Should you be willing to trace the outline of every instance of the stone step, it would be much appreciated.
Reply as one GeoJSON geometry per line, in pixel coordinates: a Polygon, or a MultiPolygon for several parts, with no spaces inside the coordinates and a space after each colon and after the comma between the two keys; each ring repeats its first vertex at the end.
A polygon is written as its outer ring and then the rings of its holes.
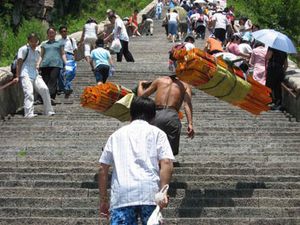
{"type": "MultiPolygon", "coordinates": [[[[271,156],[266,155],[264,156],[261,155],[257,156],[248,156],[244,154],[235,156],[230,154],[226,155],[199,155],[195,156],[194,154],[184,154],[184,150],[180,152],[182,153],[175,157],[180,162],[188,162],[188,163],[197,161],[201,162],[210,161],[215,161],[219,162],[226,161],[232,161],[245,162],[249,161],[264,162],[300,162],[300,156],[287,155],[271,156]]],[[[71,156],[66,152],[58,152],[58,154],[54,154],[50,152],[45,151],[45,155],[31,155],[26,153],[21,152],[20,154],[6,155],[0,155],[0,160],[60,160],[69,160],[71,156]]],[[[86,161],[95,160],[96,163],[99,159],[99,154],[95,154],[88,152],[84,155],[77,154],[76,159],[80,161],[86,161]]]]}
{"type": "MultiPolygon", "coordinates": [[[[196,151],[201,154],[208,154],[225,155],[230,154],[237,155],[246,153],[250,155],[262,155],[260,156],[269,155],[285,155],[287,156],[292,154],[296,155],[299,154],[298,148],[293,146],[286,148],[283,153],[281,147],[275,147],[269,146],[265,147],[255,146],[244,146],[243,148],[237,147],[224,147],[220,146],[216,147],[204,146],[190,145],[189,149],[184,149],[183,145],[184,146],[188,145],[188,143],[182,143],[181,150],[187,154],[195,154],[196,151]]],[[[54,154],[60,154],[63,152],[70,153],[68,152],[73,152],[85,154],[87,151],[82,151],[80,147],[76,146],[68,146],[49,147],[45,150],[43,146],[37,147],[19,147],[9,146],[11,147],[1,146],[0,151],[4,154],[22,154],[22,150],[25,155],[30,154],[44,154],[44,151],[51,152],[54,154]]],[[[88,145],[87,148],[94,154],[99,154],[99,146],[88,145]]]]}
{"type": "MultiPolygon", "coordinates": [[[[250,174],[246,175],[235,175],[231,174],[227,175],[209,174],[210,175],[197,174],[193,175],[189,174],[180,174],[174,173],[172,180],[174,182],[187,182],[191,180],[197,181],[198,183],[211,181],[224,182],[236,182],[240,181],[247,182],[291,182],[300,183],[300,177],[291,175],[273,175],[275,174],[267,175],[254,175],[250,174]]],[[[40,180],[45,181],[49,180],[62,181],[73,181],[77,182],[84,181],[82,182],[88,181],[92,181],[98,178],[98,174],[92,173],[20,173],[0,172],[0,181],[4,181],[31,180],[38,181],[40,180]]]]}
{"type": "MultiPolygon", "coordinates": [[[[210,136],[217,135],[221,136],[233,134],[236,136],[247,136],[244,138],[251,138],[251,134],[256,137],[258,136],[262,138],[265,136],[276,136],[282,137],[287,139],[293,136],[299,138],[298,136],[300,132],[300,128],[292,128],[287,131],[283,131],[282,129],[278,128],[270,127],[266,127],[262,129],[242,127],[225,127],[219,126],[221,127],[202,127],[201,131],[197,132],[197,135],[202,136],[210,136]],[[272,129],[272,131],[269,130],[272,129]]],[[[86,127],[85,126],[86,130],[80,129],[78,126],[77,130],[69,129],[65,126],[57,127],[50,126],[48,127],[40,127],[40,129],[32,128],[27,130],[21,129],[17,131],[11,130],[6,130],[2,132],[3,136],[2,137],[12,136],[15,134],[16,136],[19,135],[25,136],[29,134],[32,135],[45,135],[45,133],[51,133],[51,131],[61,135],[65,133],[73,135],[87,134],[91,134],[93,135],[111,133],[111,127],[99,127],[91,126],[92,130],[88,129],[90,127],[86,127]]]]}
{"type": "MultiPolygon", "coordinates": [[[[237,217],[246,218],[250,217],[253,218],[275,218],[288,217],[295,218],[300,217],[300,208],[294,207],[293,208],[275,207],[270,208],[268,207],[223,207],[219,208],[215,207],[205,207],[201,208],[193,207],[187,207],[173,208],[169,207],[164,209],[163,214],[166,217],[177,217],[182,218],[187,217],[210,218],[216,218],[220,217],[231,218],[237,217]]],[[[99,217],[98,213],[100,209],[94,208],[51,208],[0,208],[0,217],[64,217],[79,218],[84,217],[91,218],[95,218],[99,217]]]]}
{"type": "MultiPolygon", "coordinates": [[[[224,189],[225,188],[266,188],[279,189],[283,188],[300,189],[300,182],[286,181],[269,181],[259,180],[254,179],[242,180],[233,181],[235,180],[219,180],[215,179],[212,181],[183,181],[179,179],[174,178],[170,184],[172,188],[182,188],[180,189],[189,188],[206,188],[211,189],[216,187],[224,189]]],[[[18,187],[41,188],[89,188],[94,189],[98,187],[96,176],[95,179],[87,180],[75,181],[39,180],[5,180],[0,181],[0,187],[18,187]]]]}
{"type": "MultiPolygon", "coordinates": [[[[245,168],[258,169],[278,168],[282,168],[282,169],[290,167],[299,168],[299,164],[296,162],[261,162],[249,161],[245,162],[231,161],[222,161],[218,162],[214,161],[202,161],[204,162],[198,161],[200,162],[174,162],[174,169],[184,167],[193,167],[193,169],[200,168],[218,168],[222,169],[227,168],[237,169],[241,168],[241,169],[245,168]]],[[[94,161],[88,160],[90,161],[69,160],[65,161],[61,160],[32,160],[28,161],[24,160],[17,160],[13,161],[5,160],[6,161],[1,161],[0,168],[11,167],[18,167],[47,168],[58,168],[56,167],[65,168],[70,168],[68,167],[74,168],[83,167],[81,168],[88,167],[86,168],[92,167],[97,168],[99,163],[94,161]]]]}
{"type": "MultiPolygon", "coordinates": [[[[200,148],[196,146],[192,146],[187,151],[183,146],[179,149],[181,154],[178,157],[182,156],[184,154],[185,156],[194,155],[197,151],[197,158],[204,156],[205,157],[224,157],[228,156],[237,157],[241,157],[247,154],[247,156],[256,157],[259,159],[268,157],[268,155],[272,155],[272,157],[286,157],[293,156],[298,158],[300,155],[299,151],[293,148],[289,148],[284,152],[280,151],[280,149],[274,149],[270,148],[265,150],[255,149],[250,150],[246,148],[240,150],[237,148],[232,148],[232,150],[229,148],[222,149],[221,147],[217,149],[206,147],[200,148]]],[[[96,145],[99,147],[89,147],[89,152],[84,151],[80,149],[69,147],[62,147],[58,148],[50,147],[52,148],[42,147],[38,147],[41,150],[35,150],[37,147],[33,148],[30,147],[22,148],[13,147],[12,149],[8,149],[2,150],[2,154],[4,158],[4,156],[27,157],[43,157],[43,155],[62,156],[68,156],[76,158],[84,155],[89,156],[99,156],[101,149],[99,144],[96,145]]]]}
{"type": "MultiPolygon", "coordinates": [[[[271,207],[300,207],[300,198],[266,198],[262,197],[256,198],[216,198],[198,197],[187,196],[183,197],[171,197],[168,207],[175,208],[192,206],[190,207],[271,207]]],[[[13,197],[5,198],[1,197],[0,200],[0,207],[5,208],[72,208],[95,208],[99,207],[99,197],[79,198],[35,198],[25,197],[15,198],[13,197]]]]}
{"type": "MultiPolygon", "coordinates": [[[[300,218],[254,218],[226,218],[221,217],[213,219],[207,218],[164,218],[164,224],[169,225],[226,225],[255,225],[259,224],[266,225],[295,225],[300,223],[300,218]]],[[[9,217],[0,217],[0,225],[12,225],[10,224],[19,225],[29,224],[36,225],[41,225],[39,224],[48,225],[53,225],[62,224],[67,225],[82,224],[89,225],[110,224],[106,219],[90,218],[77,218],[55,217],[36,217],[32,218],[26,217],[13,218],[9,217]]]]}
{"type": "MultiPolygon", "coordinates": [[[[168,192],[170,197],[187,198],[234,198],[285,198],[296,199],[300,198],[300,189],[292,189],[294,188],[283,189],[273,188],[267,184],[252,183],[244,184],[241,183],[237,185],[232,185],[232,187],[226,187],[216,186],[211,188],[207,187],[195,186],[188,186],[187,184],[185,188],[175,187],[171,186],[168,192]]],[[[0,187],[1,192],[0,193],[0,198],[20,198],[24,197],[31,198],[78,198],[99,197],[99,192],[96,186],[89,188],[82,187],[76,188],[59,188],[54,185],[59,183],[53,183],[53,187],[49,181],[48,183],[48,187],[13,187],[0,187]]],[[[36,185],[40,185],[37,182],[36,185]]]]}
{"type": "MultiPolygon", "coordinates": [[[[218,168],[212,167],[208,168],[194,167],[175,167],[173,174],[178,175],[178,174],[201,175],[214,175],[212,174],[221,175],[248,175],[252,174],[257,176],[262,175],[278,175],[287,176],[291,175],[296,176],[300,174],[300,167],[279,167],[257,168],[240,168],[242,167],[236,168],[218,168]]],[[[84,174],[93,173],[98,173],[98,165],[91,167],[85,166],[87,167],[25,167],[0,167],[0,176],[5,173],[16,174],[33,174],[35,173],[44,174],[48,173],[53,174],[76,174],[80,173],[81,174],[86,173],[84,174]]]]}

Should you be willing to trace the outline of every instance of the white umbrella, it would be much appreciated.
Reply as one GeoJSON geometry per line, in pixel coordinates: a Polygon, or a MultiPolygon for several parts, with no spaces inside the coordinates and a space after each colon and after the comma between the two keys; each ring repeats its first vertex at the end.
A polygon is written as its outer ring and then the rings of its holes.
{"type": "Polygon", "coordinates": [[[286,35],[274,30],[270,29],[264,29],[253,32],[252,34],[255,39],[263,43],[267,46],[284,52],[289,53],[297,53],[297,51],[293,43],[290,39],[290,38],[286,36],[286,35]]]}

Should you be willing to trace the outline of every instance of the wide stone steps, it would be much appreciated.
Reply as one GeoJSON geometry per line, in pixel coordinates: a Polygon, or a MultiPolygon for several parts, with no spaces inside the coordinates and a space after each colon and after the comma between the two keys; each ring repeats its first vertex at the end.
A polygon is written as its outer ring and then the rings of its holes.
{"type": "MultiPolygon", "coordinates": [[[[169,189],[170,201],[169,207],[163,210],[166,225],[296,225],[300,224],[300,124],[288,115],[280,112],[265,112],[259,116],[255,116],[193,88],[193,114],[196,133],[194,140],[186,139],[186,117],[182,121],[183,125],[180,146],[180,152],[176,159],[173,178],[169,189]]],[[[126,124],[80,106],[80,97],[85,86],[95,85],[96,81],[86,62],[82,61],[78,63],[77,75],[73,84],[74,92],[68,100],[62,95],[56,97],[59,104],[54,106],[56,113],[54,117],[39,116],[30,120],[24,118],[18,114],[0,123],[0,225],[16,224],[49,225],[109,224],[106,220],[98,218],[99,195],[97,179],[99,157],[108,137],[117,129],[126,124]]],[[[129,88],[134,88],[140,80],[152,80],[161,75],[169,75],[168,66],[168,51],[173,44],[167,41],[160,21],[155,21],[154,36],[130,39],[129,48],[137,62],[133,63],[115,63],[116,74],[107,81],[115,82],[129,88]]],[[[43,107],[38,104],[35,108],[36,113],[43,113],[43,107]]],[[[196,46],[203,48],[204,42],[197,40],[196,46]]]]}

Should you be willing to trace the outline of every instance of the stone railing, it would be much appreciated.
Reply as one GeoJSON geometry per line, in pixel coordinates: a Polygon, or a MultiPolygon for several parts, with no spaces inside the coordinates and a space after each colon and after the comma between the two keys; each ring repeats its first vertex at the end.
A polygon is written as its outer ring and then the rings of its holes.
{"type": "Polygon", "coordinates": [[[283,105],[287,112],[297,119],[295,120],[299,122],[300,122],[300,70],[294,62],[289,61],[289,65],[288,69],[286,73],[286,77],[284,83],[282,83],[283,101],[283,105]]]}
{"type": "MultiPolygon", "coordinates": [[[[4,119],[7,115],[11,114],[15,114],[17,110],[23,106],[23,100],[24,98],[22,88],[20,84],[14,84],[10,81],[14,78],[10,72],[10,67],[5,67],[0,69],[0,119],[4,119]]],[[[142,10],[140,12],[138,16],[138,22],[141,23],[142,19],[142,15],[145,14],[149,16],[153,16],[156,2],[156,0],[154,0],[142,10]]],[[[99,23],[98,29],[98,33],[107,32],[105,33],[110,33],[113,27],[108,20],[106,20],[99,23]]],[[[69,35],[79,41],[81,37],[82,31],[80,31],[69,35]]],[[[83,59],[83,49],[79,49],[79,59],[83,59]]]]}
{"type": "Polygon", "coordinates": [[[11,114],[15,114],[18,109],[23,106],[23,93],[22,88],[20,83],[16,84],[12,82],[13,76],[11,72],[10,74],[10,70],[9,66],[4,68],[0,69],[0,119],[4,119],[7,115],[11,114]]]}

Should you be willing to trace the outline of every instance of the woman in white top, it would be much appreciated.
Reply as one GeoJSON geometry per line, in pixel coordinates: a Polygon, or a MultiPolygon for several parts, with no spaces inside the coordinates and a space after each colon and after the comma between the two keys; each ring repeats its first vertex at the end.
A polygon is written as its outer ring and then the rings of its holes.
{"type": "Polygon", "coordinates": [[[175,42],[178,31],[179,16],[177,11],[175,10],[171,11],[168,17],[168,38],[170,41],[171,39],[173,43],[175,42]]]}
{"type": "Polygon", "coordinates": [[[23,45],[18,51],[17,60],[17,66],[15,82],[18,82],[20,79],[24,94],[24,114],[25,118],[31,118],[36,116],[38,114],[34,114],[34,90],[36,90],[41,96],[43,100],[44,108],[44,114],[50,116],[55,114],[53,108],[51,104],[51,100],[49,90],[42,77],[38,73],[38,63],[41,57],[39,52],[36,48],[39,42],[38,36],[34,33],[30,33],[28,37],[28,45],[23,45]]]}
{"type": "Polygon", "coordinates": [[[83,42],[84,44],[84,55],[86,59],[86,60],[90,65],[91,60],[90,56],[91,50],[93,50],[95,47],[95,43],[97,39],[98,27],[97,23],[95,19],[89,18],[83,28],[83,30],[80,42],[79,43],[80,46],[83,42]]]}

